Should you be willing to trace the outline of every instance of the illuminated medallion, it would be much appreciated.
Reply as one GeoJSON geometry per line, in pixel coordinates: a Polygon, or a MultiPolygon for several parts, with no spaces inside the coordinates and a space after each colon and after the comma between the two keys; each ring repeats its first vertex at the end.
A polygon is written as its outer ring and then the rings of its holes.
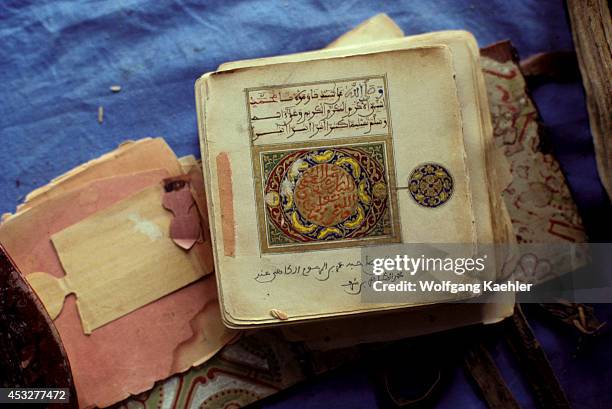
{"type": "Polygon", "coordinates": [[[311,223],[327,227],[335,226],[355,213],[358,203],[356,181],[349,172],[334,164],[325,163],[309,168],[303,172],[296,184],[294,192],[296,208],[305,220],[311,223]]]}
{"type": "Polygon", "coordinates": [[[448,201],[452,196],[453,190],[453,179],[449,172],[441,165],[434,163],[426,163],[418,166],[414,169],[409,178],[409,191],[415,201],[420,205],[425,207],[434,208],[442,205],[448,201]]]}
{"type": "Polygon", "coordinates": [[[268,247],[285,246],[292,248],[301,244],[313,244],[317,242],[354,241],[362,239],[390,238],[393,232],[390,205],[390,196],[385,167],[385,143],[372,143],[355,146],[312,148],[280,152],[266,152],[261,155],[264,180],[263,195],[265,204],[266,236],[268,247]]]}

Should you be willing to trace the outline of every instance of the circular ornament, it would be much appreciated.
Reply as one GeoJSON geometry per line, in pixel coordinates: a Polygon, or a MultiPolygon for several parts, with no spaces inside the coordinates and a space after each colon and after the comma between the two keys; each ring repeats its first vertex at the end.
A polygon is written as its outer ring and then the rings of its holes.
{"type": "Polygon", "coordinates": [[[414,169],[410,176],[408,185],[410,193],[416,203],[424,207],[433,208],[441,206],[451,198],[454,186],[452,177],[446,168],[439,164],[433,163],[426,163],[418,166],[414,169]]]}

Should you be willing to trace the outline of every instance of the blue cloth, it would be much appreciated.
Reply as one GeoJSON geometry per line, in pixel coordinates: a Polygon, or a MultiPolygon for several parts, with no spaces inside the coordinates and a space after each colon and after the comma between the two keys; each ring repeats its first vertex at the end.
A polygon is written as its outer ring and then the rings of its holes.
{"type": "MultiPolygon", "coordinates": [[[[81,163],[105,153],[124,140],[163,135],[178,155],[199,154],[193,88],[196,77],[226,61],[319,49],[366,18],[386,11],[408,34],[445,29],[466,29],[473,32],[482,46],[509,37],[523,57],[539,52],[573,49],[562,0],[488,0],[467,2],[451,0],[395,1],[274,0],[200,2],[184,0],[168,1],[110,1],[4,0],[0,5],[0,169],[0,212],[12,211],[26,193],[81,163]],[[104,106],[104,123],[97,123],[97,106],[104,106]],[[113,95],[108,88],[117,83],[123,90],[113,95]]],[[[552,136],[552,146],[560,159],[592,239],[609,242],[609,204],[597,176],[582,89],[579,83],[543,87],[534,94],[552,136]]],[[[536,323],[536,329],[576,407],[603,407],[612,400],[611,356],[609,345],[597,345],[599,356],[574,357],[568,340],[536,323]]],[[[288,393],[270,406],[277,408],[307,408],[330,407],[367,408],[376,406],[371,381],[360,371],[346,371],[288,393]]],[[[484,407],[475,395],[459,370],[439,407],[484,407]]],[[[529,408],[534,404],[502,352],[498,355],[522,404],[529,408]]]]}
{"type": "MultiPolygon", "coordinates": [[[[408,34],[442,29],[463,28],[473,31],[482,46],[509,37],[525,57],[536,52],[572,48],[571,38],[561,2],[490,0],[468,3],[453,0],[388,2],[378,1],[230,1],[208,2],[135,0],[86,2],[4,0],[0,5],[0,82],[2,86],[0,108],[0,160],[2,164],[0,191],[0,212],[11,211],[23,195],[77,165],[112,149],[128,137],[164,136],[178,155],[198,154],[198,147],[193,85],[198,76],[226,61],[318,49],[365,19],[379,12],[387,12],[408,34]],[[104,106],[104,123],[97,124],[97,106],[104,106]],[[121,93],[112,94],[108,87],[114,84],[122,85],[121,93]]],[[[584,112],[584,102],[578,97],[579,111],[584,112]]]]}

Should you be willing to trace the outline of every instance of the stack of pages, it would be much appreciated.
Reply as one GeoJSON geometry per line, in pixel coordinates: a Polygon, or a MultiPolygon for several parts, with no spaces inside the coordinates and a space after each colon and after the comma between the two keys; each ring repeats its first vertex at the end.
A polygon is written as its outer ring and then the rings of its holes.
{"type": "Polygon", "coordinates": [[[28,195],[15,214],[5,214],[0,225],[0,242],[38,295],[54,322],[70,363],[80,407],[104,407],[151,388],[155,382],[205,362],[235,335],[222,324],[218,308],[204,197],[201,168],[194,157],[178,158],[162,138],[146,138],[138,141],[124,143],[119,148],[70,171],[28,195]]]}
{"type": "MultiPolygon", "coordinates": [[[[201,77],[196,84],[196,98],[216,273],[224,322],[230,327],[243,328],[410,308],[418,303],[366,303],[347,287],[363,287],[358,267],[365,248],[403,243],[462,243],[477,246],[495,243],[513,243],[515,237],[501,193],[510,181],[505,159],[494,147],[487,95],[481,70],[478,46],[471,34],[461,31],[449,31],[278,57],[228,63],[201,77]]],[[[505,299],[505,308],[472,306],[473,314],[464,314],[464,324],[510,314],[513,298],[505,299]],[[482,308],[503,308],[492,314],[483,313],[482,308]]],[[[504,256],[493,262],[492,279],[501,278],[504,256]]],[[[449,307],[430,305],[427,309],[449,307]]]]}

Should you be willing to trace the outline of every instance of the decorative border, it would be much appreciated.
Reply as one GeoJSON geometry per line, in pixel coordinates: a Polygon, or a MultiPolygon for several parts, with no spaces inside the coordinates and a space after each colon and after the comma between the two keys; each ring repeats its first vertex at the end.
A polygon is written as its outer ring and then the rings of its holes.
{"type": "Polygon", "coordinates": [[[408,190],[413,200],[420,206],[433,209],[442,206],[452,199],[454,191],[454,180],[452,175],[448,169],[441,164],[433,162],[427,162],[418,165],[413,169],[408,179],[408,190]],[[422,179],[431,177],[427,182],[429,185],[425,187],[425,192],[422,183],[422,179]]]}
{"type": "Polygon", "coordinates": [[[300,143],[295,143],[289,149],[284,145],[263,145],[252,147],[252,157],[255,179],[254,184],[257,207],[257,219],[260,247],[262,253],[271,253],[296,252],[313,249],[328,249],[400,242],[400,228],[397,198],[394,161],[392,142],[390,138],[382,136],[370,137],[345,138],[341,140],[335,140],[300,143]],[[265,176],[262,164],[263,153],[282,152],[292,152],[306,149],[329,148],[339,148],[346,147],[357,148],[361,145],[369,145],[373,143],[382,143],[384,147],[384,168],[387,187],[388,202],[387,206],[388,218],[390,225],[390,234],[369,238],[340,239],[332,241],[317,241],[275,245],[269,243],[269,228],[264,193],[265,176]]]}

